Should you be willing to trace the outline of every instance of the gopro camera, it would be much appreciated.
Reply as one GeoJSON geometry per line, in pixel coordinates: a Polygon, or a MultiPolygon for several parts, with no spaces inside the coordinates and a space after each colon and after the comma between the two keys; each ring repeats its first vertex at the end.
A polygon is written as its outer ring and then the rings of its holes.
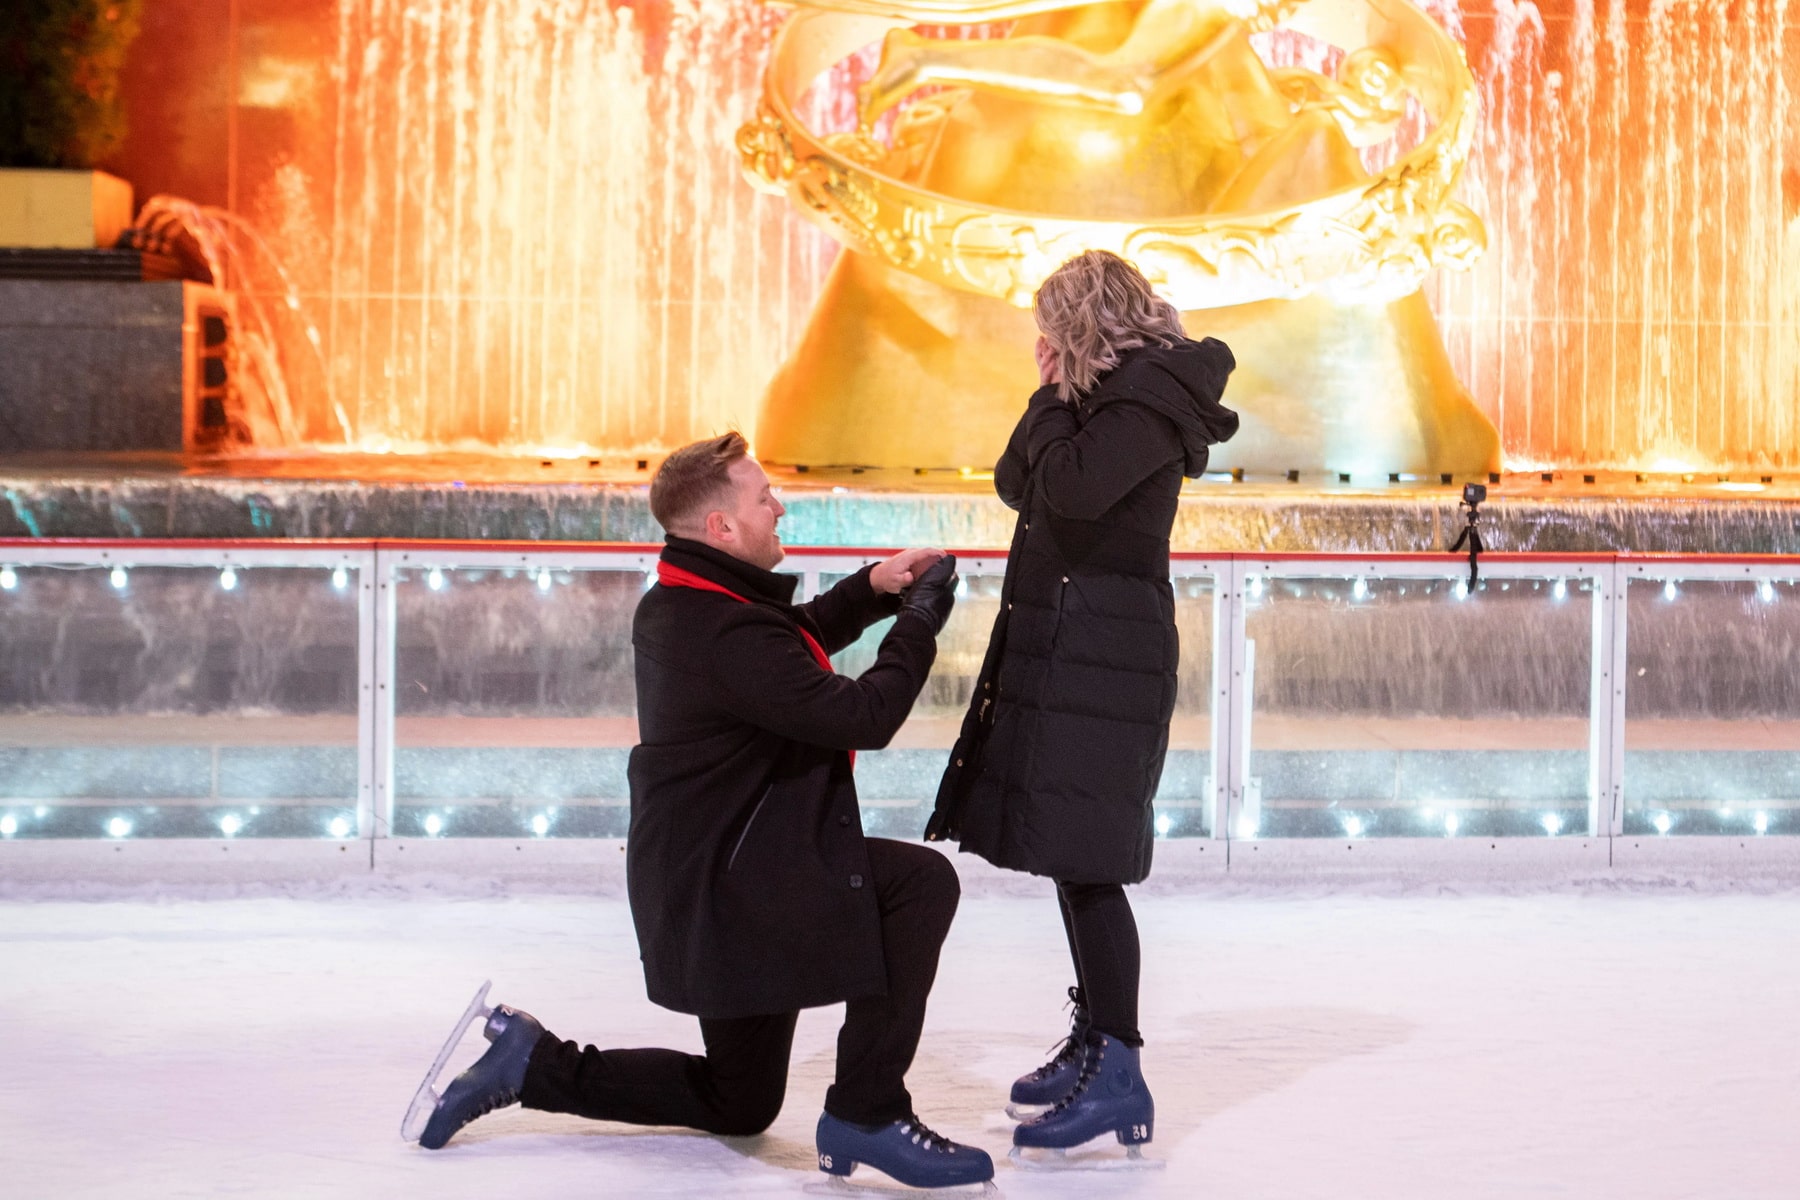
{"type": "Polygon", "coordinates": [[[1465,484],[1462,491],[1462,499],[1463,503],[1473,507],[1485,501],[1487,497],[1487,489],[1485,485],[1480,483],[1471,482],[1465,484]]]}

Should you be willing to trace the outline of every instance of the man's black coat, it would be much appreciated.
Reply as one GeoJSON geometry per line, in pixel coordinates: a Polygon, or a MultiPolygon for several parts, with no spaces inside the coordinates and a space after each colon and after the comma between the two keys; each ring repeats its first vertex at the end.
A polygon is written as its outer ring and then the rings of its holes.
{"type": "Polygon", "coordinates": [[[854,680],[821,667],[800,632],[803,627],[831,654],[845,648],[872,624],[898,612],[899,597],[875,593],[865,568],[808,604],[791,605],[796,578],[768,572],[694,541],[671,536],[661,558],[748,600],[688,587],[653,586],[638,604],[633,631],[640,739],[630,758],[631,823],[627,851],[628,891],[651,1001],[680,1012],[723,1018],[780,1013],[886,992],[886,969],[849,751],[885,747],[907,717],[936,655],[935,635],[925,618],[902,613],[882,642],[874,666],[854,680]]]}
{"type": "Polygon", "coordinates": [[[1134,350],[1075,405],[1059,402],[1051,385],[1034,394],[995,470],[999,498],[1020,512],[1003,585],[1002,604],[966,718],[942,782],[927,838],[950,838],[997,865],[1079,883],[1137,883],[1150,871],[1153,841],[1152,805],[1162,770],[1177,687],[1178,645],[1169,572],[1169,538],[1183,477],[1202,473],[1210,445],[1233,436],[1239,418],[1218,402],[1235,361],[1224,343],[1211,339],[1134,350]]]}

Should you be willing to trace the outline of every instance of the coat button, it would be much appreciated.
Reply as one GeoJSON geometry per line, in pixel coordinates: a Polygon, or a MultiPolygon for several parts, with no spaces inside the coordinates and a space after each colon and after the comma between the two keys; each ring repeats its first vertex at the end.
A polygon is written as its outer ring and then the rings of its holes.
{"type": "Polygon", "coordinates": [[[991,681],[984,681],[982,686],[984,690],[991,690],[991,681]]]}
{"type": "Polygon", "coordinates": [[[955,760],[955,764],[958,768],[963,766],[963,759],[959,758],[955,760]]]}
{"type": "Polygon", "coordinates": [[[842,826],[847,826],[851,823],[848,815],[840,815],[837,822],[842,826]]]}
{"type": "Polygon", "coordinates": [[[1069,576],[1065,576],[1061,578],[1063,584],[1069,584],[1069,576]]]}
{"type": "Polygon", "coordinates": [[[864,882],[863,877],[859,874],[854,874],[849,877],[849,884],[852,889],[860,889],[864,882]]]}
{"type": "Polygon", "coordinates": [[[1006,606],[1007,611],[1011,611],[1013,608],[1013,604],[1009,602],[1006,606]]]}

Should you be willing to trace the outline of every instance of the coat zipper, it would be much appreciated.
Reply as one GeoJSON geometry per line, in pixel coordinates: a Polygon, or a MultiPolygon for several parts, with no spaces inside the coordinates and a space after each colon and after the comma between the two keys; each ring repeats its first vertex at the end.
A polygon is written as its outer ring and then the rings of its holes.
{"type": "Polygon", "coordinates": [[[772,780],[767,786],[740,834],[727,864],[727,873],[731,872],[743,843],[773,788],[772,780]]]}

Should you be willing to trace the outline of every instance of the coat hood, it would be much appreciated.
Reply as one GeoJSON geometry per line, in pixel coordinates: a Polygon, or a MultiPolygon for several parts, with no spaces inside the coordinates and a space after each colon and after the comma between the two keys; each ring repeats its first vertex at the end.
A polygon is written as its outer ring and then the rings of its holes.
{"type": "Polygon", "coordinates": [[[1185,340],[1171,347],[1149,346],[1130,352],[1119,367],[1101,381],[1086,402],[1096,407],[1109,403],[1124,402],[1141,404],[1171,419],[1179,432],[1185,457],[1183,474],[1191,479],[1203,473],[1208,460],[1208,446],[1229,440],[1238,429],[1239,415],[1219,402],[1230,374],[1235,367],[1235,359],[1226,343],[1209,337],[1199,341],[1185,340]]]}

